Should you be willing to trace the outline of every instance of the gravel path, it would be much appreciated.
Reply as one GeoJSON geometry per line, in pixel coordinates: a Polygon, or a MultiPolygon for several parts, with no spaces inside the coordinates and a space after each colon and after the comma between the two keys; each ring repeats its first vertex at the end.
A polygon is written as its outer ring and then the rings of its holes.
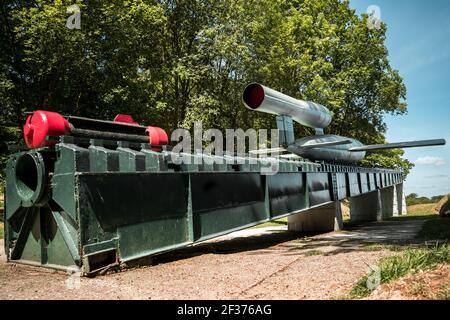
{"type": "Polygon", "coordinates": [[[141,262],[140,266],[120,272],[94,278],[83,278],[71,277],[65,273],[16,264],[6,264],[3,249],[3,241],[0,241],[0,299],[331,299],[343,296],[367,270],[369,265],[375,264],[382,258],[393,253],[385,250],[370,251],[364,243],[377,242],[402,244],[412,241],[422,225],[420,221],[403,221],[372,224],[342,232],[332,233],[306,238],[287,231],[280,227],[243,231],[191,247],[155,257],[151,264],[141,262]]]}

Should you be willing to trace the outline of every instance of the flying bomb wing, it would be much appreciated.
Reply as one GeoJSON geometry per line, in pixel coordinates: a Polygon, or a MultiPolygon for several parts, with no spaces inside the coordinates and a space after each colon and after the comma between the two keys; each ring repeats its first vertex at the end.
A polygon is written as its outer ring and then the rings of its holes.
{"type": "Polygon", "coordinates": [[[406,142],[394,143],[374,145],[369,145],[361,147],[350,148],[348,151],[353,152],[360,152],[371,151],[391,149],[399,149],[420,147],[433,146],[438,146],[446,144],[446,140],[442,139],[436,139],[434,140],[428,140],[416,141],[406,142]]]}
{"type": "Polygon", "coordinates": [[[288,154],[280,155],[279,158],[286,159],[294,160],[301,159],[303,159],[299,156],[297,155],[290,153],[292,154],[288,154]]]}
{"type": "MultiPolygon", "coordinates": [[[[349,140],[342,140],[340,141],[327,142],[319,143],[315,143],[307,144],[299,146],[299,148],[308,149],[310,149],[322,147],[327,147],[341,145],[345,145],[353,143],[349,140]]],[[[280,153],[287,152],[288,150],[284,148],[275,148],[271,149],[267,149],[253,150],[249,151],[250,154],[258,155],[263,154],[267,154],[280,153]]]]}
{"type": "Polygon", "coordinates": [[[248,152],[251,154],[258,155],[262,154],[266,154],[281,153],[289,151],[284,148],[271,148],[273,149],[268,149],[252,150],[248,152]]]}
{"type": "Polygon", "coordinates": [[[314,143],[301,145],[300,148],[307,149],[319,148],[324,147],[328,147],[340,145],[345,145],[353,143],[349,140],[342,140],[340,141],[327,142],[319,143],[314,143]]]}

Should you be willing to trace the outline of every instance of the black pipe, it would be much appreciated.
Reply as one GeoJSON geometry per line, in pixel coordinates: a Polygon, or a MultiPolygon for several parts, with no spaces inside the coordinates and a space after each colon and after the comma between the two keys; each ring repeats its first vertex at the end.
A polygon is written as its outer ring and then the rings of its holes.
{"type": "Polygon", "coordinates": [[[134,134],[121,133],[117,132],[100,131],[87,129],[79,129],[71,126],[70,135],[77,137],[84,137],[94,139],[117,140],[133,142],[142,143],[149,143],[149,138],[146,134],[146,136],[134,134]]]}

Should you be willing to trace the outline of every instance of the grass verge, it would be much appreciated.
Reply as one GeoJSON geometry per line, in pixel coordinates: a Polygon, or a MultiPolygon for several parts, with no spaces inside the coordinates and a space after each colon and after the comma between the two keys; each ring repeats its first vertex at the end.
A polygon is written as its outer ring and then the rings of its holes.
{"type": "MultiPolygon", "coordinates": [[[[396,256],[386,258],[382,260],[379,266],[380,270],[380,284],[387,283],[407,275],[415,273],[420,270],[432,269],[441,264],[450,263],[450,245],[445,244],[438,244],[434,246],[419,248],[408,248],[401,250],[401,254],[396,256]]],[[[434,240],[442,240],[447,243],[450,238],[450,219],[440,217],[434,210],[437,204],[422,204],[408,207],[408,216],[395,217],[389,220],[399,221],[410,220],[424,220],[424,226],[417,237],[425,241],[434,240]]],[[[349,298],[354,299],[363,298],[369,295],[373,290],[368,288],[367,283],[369,276],[367,275],[360,279],[350,292],[349,298]]],[[[443,290],[438,296],[443,299],[449,295],[448,290],[443,290]]],[[[366,249],[378,249],[377,244],[372,246],[366,249]]],[[[422,288],[412,288],[418,290],[422,288]]]]}
{"type": "Polygon", "coordinates": [[[404,250],[408,247],[401,245],[388,244],[370,243],[364,243],[366,244],[362,244],[362,246],[361,250],[371,252],[371,251],[375,252],[385,250],[387,250],[395,252],[399,252],[404,250]]]}
{"type": "MultiPolygon", "coordinates": [[[[437,204],[423,204],[408,207],[408,216],[403,216],[395,217],[389,220],[399,221],[404,220],[423,220],[424,224],[422,229],[418,235],[418,238],[425,241],[435,240],[439,243],[435,245],[418,248],[407,247],[403,250],[395,250],[396,248],[392,251],[401,251],[399,255],[394,256],[383,259],[379,264],[380,272],[380,284],[384,284],[410,274],[414,274],[420,270],[432,269],[442,264],[446,264],[450,263],[450,245],[448,244],[450,237],[450,219],[440,217],[434,210],[437,204]]],[[[350,292],[348,298],[353,299],[363,298],[369,295],[374,290],[368,288],[367,284],[369,279],[369,274],[360,279],[350,292]]],[[[438,299],[448,299],[450,294],[448,286],[438,294],[438,299]]],[[[384,245],[373,244],[365,249],[369,250],[377,250],[384,245]]],[[[410,289],[414,292],[419,292],[424,289],[418,284],[410,289]]]]}
{"type": "MultiPolygon", "coordinates": [[[[382,260],[379,266],[380,270],[380,284],[384,284],[409,274],[413,274],[420,270],[432,269],[441,264],[450,263],[450,246],[446,244],[442,245],[436,245],[430,248],[412,249],[405,250],[401,255],[389,257],[382,260]]],[[[368,274],[360,279],[350,292],[349,295],[351,299],[359,299],[367,296],[374,290],[368,288],[367,283],[369,279],[368,274]]]]}
{"type": "Polygon", "coordinates": [[[4,237],[4,226],[3,222],[0,222],[0,239],[3,239],[4,237]]]}

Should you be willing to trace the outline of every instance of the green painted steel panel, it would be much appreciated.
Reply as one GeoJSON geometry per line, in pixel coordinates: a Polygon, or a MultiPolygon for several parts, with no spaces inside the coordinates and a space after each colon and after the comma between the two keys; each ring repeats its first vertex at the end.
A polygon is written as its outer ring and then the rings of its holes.
{"type": "Polygon", "coordinates": [[[306,173],[300,173],[279,173],[275,175],[267,176],[268,187],[270,206],[270,214],[272,218],[285,215],[287,214],[305,209],[309,207],[309,199],[306,186],[306,173]]]}
{"type": "Polygon", "coordinates": [[[372,191],[376,190],[375,176],[376,175],[372,173],[368,173],[369,185],[369,190],[372,191]]]}
{"type": "Polygon", "coordinates": [[[89,153],[88,149],[84,148],[71,144],[60,143],[62,144],[56,144],[57,160],[55,163],[54,174],[63,174],[77,172],[88,172],[90,169],[89,153]]]}
{"type": "Polygon", "coordinates": [[[185,246],[193,241],[189,239],[188,224],[186,218],[178,218],[155,220],[137,224],[129,225],[118,228],[119,242],[119,252],[120,258],[124,261],[130,260],[169,250],[178,247],[185,246]]]}
{"type": "Polygon", "coordinates": [[[219,209],[257,202],[263,202],[265,197],[264,190],[264,179],[266,178],[258,173],[199,173],[197,174],[191,174],[192,202],[194,214],[203,211],[210,211],[214,209],[219,209]]]}
{"type": "Polygon", "coordinates": [[[110,240],[99,242],[92,244],[83,246],[83,250],[82,252],[84,256],[95,254],[99,252],[109,251],[118,248],[118,237],[117,237],[110,240]]]}
{"type": "Polygon", "coordinates": [[[195,241],[208,239],[250,226],[255,225],[261,222],[268,221],[268,213],[264,202],[258,202],[250,204],[209,211],[200,212],[195,215],[193,220],[194,228],[194,239],[195,241]]]}
{"type": "Polygon", "coordinates": [[[348,194],[348,188],[346,174],[344,173],[336,173],[336,179],[338,198],[340,200],[346,199],[349,195],[348,194]]]}
{"type": "Polygon", "coordinates": [[[145,171],[145,162],[146,164],[145,154],[139,151],[134,150],[129,148],[119,147],[117,151],[119,155],[119,170],[122,172],[141,171],[145,171]]]}
{"type": "Polygon", "coordinates": [[[358,179],[358,173],[348,173],[348,179],[349,185],[350,197],[352,197],[357,196],[361,194],[360,185],[358,179]]]}
{"type": "Polygon", "coordinates": [[[361,191],[362,193],[366,193],[370,191],[369,183],[367,173],[360,173],[358,174],[360,181],[359,179],[360,183],[361,191]]]}
{"type": "Polygon", "coordinates": [[[381,175],[381,173],[377,173],[373,174],[375,175],[375,180],[376,188],[378,189],[382,188],[381,175]]]}
{"type": "Polygon", "coordinates": [[[21,236],[26,236],[26,241],[22,251],[17,253],[21,255],[18,259],[40,263],[42,262],[42,251],[41,234],[41,230],[40,217],[38,214],[34,214],[33,221],[31,228],[25,228],[25,230],[21,230],[21,236]]]}
{"type": "Polygon", "coordinates": [[[16,160],[18,155],[14,155],[16,156],[11,156],[7,164],[6,169],[6,180],[5,197],[7,201],[6,203],[9,209],[5,211],[5,222],[15,213],[21,208],[21,200],[19,196],[17,191],[17,187],[15,183],[15,166],[14,164],[16,160]]]}
{"type": "Polygon", "coordinates": [[[110,172],[119,171],[119,152],[112,150],[106,148],[101,146],[89,146],[90,172],[110,172]]]}
{"type": "Polygon", "coordinates": [[[328,173],[307,173],[307,181],[309,197],[309,204],[311,207],[326,203],[334,200],[333,199],[330,180],[331,178],[328,173]]]}
{"type": "Polygon", "coordinates": [[[46,248],[45,249],[46,263],[48,264],[64,266],[70,266],[79,265],[79,261],[77,262],[74,260],[62,234],[63,231],[58,227],[54,218],[49,213],[46,218],[47,219],[46,224],[47,224],[44,230],[46,230],[48,234],[43,234],[43,241],[45,241],[46,248]]]}
{"type": "Polygon", "coordinates": [[[268,217],[265,200],[265,177],[257,173],[211,173],[207,174],[201,173],[195,174],[194,172],[191,177],[193,227],[194,236],[195,240],[208,238],[214,235],[221,234],[262,221],[266,221],[268,217]]]}
{"type": "Polygon", "coordinates": [[[82,174],[77,176],[79,185],[80,211],[95,216],[100,227],[105,231],[113,230],[121,226],[165,219],[179,219],[187,216],[188,186],[188,176],[184,174],[150,173],[100,173],[98,174],[82,174]]]}
{"type": "Polygon", "coordinates": [[[64,174],[54,175],[51,180],[53,188],[52,198],[64,211],[68,213],[73,220],[77,219],[76,199],[74,195],[75,185],[75,176],[72,172],[68,174],[64,174]]]}

